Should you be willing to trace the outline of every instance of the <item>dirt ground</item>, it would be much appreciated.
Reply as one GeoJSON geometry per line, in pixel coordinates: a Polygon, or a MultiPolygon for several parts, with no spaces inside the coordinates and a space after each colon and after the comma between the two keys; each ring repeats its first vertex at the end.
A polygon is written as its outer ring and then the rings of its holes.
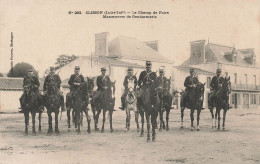
{"type": "MultiPolygon", "coordinates": [[[[29,131],[29,135],[24,135],[24,119],[23,114],[0,114],[0,163],[92,163],[163,163],[232,163],[236,164],[241,163],[260,163],[260,109],[232,109],[227,112],[226,131],[211,129],[211,119],[209,110],[205,109],[201,114],[200,131],[190,131],[190,125],[189,110],[185,110],[185,129],[180,129],[180,110],[172,110],[170,114],[170,131],[156,131],[157,135],[156,142],[146,142],[146,123],[145,126],[145,133],[144,137],[140,137],[140,133],[137,133],[133,112],[132,114],[130,131],[125,132],[125,111],[114,111],[113,120],[114,133],[110,133],[109,128],[109,121],[106,122],[105,133],[94,132],[93,127],[93,118],[91,124],[92,133],[87,135],[86,122],[86,118],[84,118],[84,125],[81,134],[77,135],[74,129],[68,133],[67,128],[66,116],[64,112],[59,126],[61,134],[58,136],[54,134],[50,136],[46,136],[48,127],[47,120],[47,114],[43,112],[42,125],[42,131],[35,136],[31,134],[31,125],[29,131]]],[[[102,122],[100,118],[99,128],[102,122]]]]}

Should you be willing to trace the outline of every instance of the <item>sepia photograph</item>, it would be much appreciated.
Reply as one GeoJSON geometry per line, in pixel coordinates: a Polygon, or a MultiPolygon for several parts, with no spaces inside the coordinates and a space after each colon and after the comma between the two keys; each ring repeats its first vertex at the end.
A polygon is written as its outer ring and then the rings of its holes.
{"type": "Polygon", "coordinates": [[[260,21],[260,0],[135,0],[131,1],[121,0],[79,0],[75,1],[61,0],[54,1],[50,0],[0,0],[0,163],[7,164],[48,163],[67,164],[136,164],[184,163],[189,164],[260,164],[260,21]]]}

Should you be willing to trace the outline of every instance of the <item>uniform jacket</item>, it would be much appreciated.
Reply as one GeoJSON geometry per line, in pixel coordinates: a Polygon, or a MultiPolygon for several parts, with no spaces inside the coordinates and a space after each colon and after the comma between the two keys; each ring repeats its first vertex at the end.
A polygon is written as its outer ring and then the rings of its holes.
{"type": "Polygon", "coordinates": [[[68,82],[68,83],[71,87],[70,90],[73,91],[77,89],[79,87],[76,85],[73,84],[75,83],[80,83],[80,84],[84,82],[85,82],[84,77],[82,75],[78,74],[79,75],[73,74],[72,74],[68,82]]]}
{"type": "Polygon", "coordinates": [[[215,75],[212,79],[211,84],[210,82],[210,87],[215,90],[218,90],[218,84],[222,84],[224,80],[224,79],[221,75],[219,78],[216,76],[215,75]]]}
{"type": "Polygon", "coordinates": [[[61,80],[59,76],[59,75],[56,74],[50,75],[51,74],[47,75],[44,82],[44,86],[43,87],[44,91],[47,89],[48,83],[51,83],[51,81],[54,81],[59,89],[60,89],[61,80]]]}
{"type": "Polygon", "coordinates": [[[157,86],[156,79],[157,76],[155,72],[151,72],[147,73],[147,71],[142,71],[139,77],[138,82],[138,86],[145,85],[148,83],[151,83],[153,80],[155,84],[155,86],[157,86]]]}
{"type": "Polygon", "coordinates": [[[125,78],[123,84],[125,88],[125,90],[128,86],[128,82],[129,78],[133,78],[134,80],[135,88],[137,84],[137,79],[135,75],[129,76],[131,75],[129,75],[125,76],[125,78]]]}
{"type": "Polygon", "coordinates": [[[159,76],[156,78],[156,80],[158,84],[158,86],[160,86],[165,87],[166,81],[166,77],[162,76],[163,77],[159,76]]]}
{"type": "Polygon", "coordinates": [[[197,77],[193,77],[189,76],[187,77],[186,78],[184,84],[184,85],[186,88],[186,89],[190,90],[188,89],[192,89],[193,88],[188,85],[191,85],[196,84],[196,86],[199,82],[197,77]]]}
{"type": "Polygon", "coordinates": [[[38,77],[34,75],[30,76],[31,75],[27,75],[26,77],[25,75],[23,82],[23,86],[28,85],[32,86],[32,87],[36,86],[38,88],[40,85],[38,77]]]}
{"type": "Polygon", "coordinates": [[[101,75],[97,77],[97,85],[98,89],[96,90],[101,91],[105,90],[104,89],[103,87],[109,87],[109,86],[111,82],[110,78],[108,77],[110,76],[103,76],[101,75]]]}

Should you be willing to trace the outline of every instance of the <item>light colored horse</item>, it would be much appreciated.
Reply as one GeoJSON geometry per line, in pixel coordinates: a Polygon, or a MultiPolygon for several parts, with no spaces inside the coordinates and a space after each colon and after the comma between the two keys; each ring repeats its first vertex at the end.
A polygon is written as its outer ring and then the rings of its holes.
{"type": "Polygon", "coordinates": [[[128,82],[127,94],[125,100],[126,108],[125,106],[126,116],[126,129],[125,129],[126,131],[129,130],[130,126],[131,113],[130,112],[131,110],[134,111],[135,115],[135,119],[137,126],[137,132],[139,132],[139,125],[138,120],[139,114],[137,108],[137,93],[135,89],[134,79],[129,79],[128,82]]]}

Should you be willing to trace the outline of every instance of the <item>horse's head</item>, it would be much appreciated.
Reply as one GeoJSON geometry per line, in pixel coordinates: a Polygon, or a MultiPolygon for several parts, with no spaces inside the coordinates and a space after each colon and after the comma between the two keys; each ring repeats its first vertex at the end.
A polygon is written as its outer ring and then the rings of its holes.
{"type": "Polygon", "coordinates": [[[134,91],[135,85],[134,80],[135,79],[132,78],[128,79],[128,88],[127,88],[129,93],[132,93],[134,91]]]}
{"type": "Polygon", "coordinates": [[[114,98],[115,92],[115,88],[116,90],[115,86],[116,80],[115,81],[110,83],[110,87],[112,91],[113,96],[114,98]]]}
{"type": "Polygon", "coordinates": [[[195,92],[195,93],[200,100],[203,100],[204,96],[205,86],[206,83],[202,84],[204,83],[198,83],[194,90],[195,92]]]}
{"type": "Polygon", "coordinates": [[[87,77],[88,83],[88,89],[89,91],[93,91],[94,87],[94,77],[92,78],[87,77]]]}
{"type": "Polygon", "coordinates": [[[31,87],[29,85],[25,85],[23,88],[23,90],[25,94],[25,95],[29,95],[31,92],[31,87]]]}
{"type": "Polygon", "coordinates": [[[164,94],[167,95],[169,94],[171,85],[171,77],[168,79],[166,78],[164,89],[164,94]]]}
{"type": "Polygon", "coordinates": [[[51,95],[51,94],[55,94],[57,91],[57,86],[55,82],[54,81],[50,81],[50,83],[48,83],[47,89],[47,93],[51,95]]]}
{"type": "Polygon", "coordinates": [[[230,94],[231,90],[231,88],[230,75],[227,79],[225,76],[224,80],[222,84],[222,89],[221,87],[222,91],[223,92],[224,92],[228,94],[230,94]]]}

